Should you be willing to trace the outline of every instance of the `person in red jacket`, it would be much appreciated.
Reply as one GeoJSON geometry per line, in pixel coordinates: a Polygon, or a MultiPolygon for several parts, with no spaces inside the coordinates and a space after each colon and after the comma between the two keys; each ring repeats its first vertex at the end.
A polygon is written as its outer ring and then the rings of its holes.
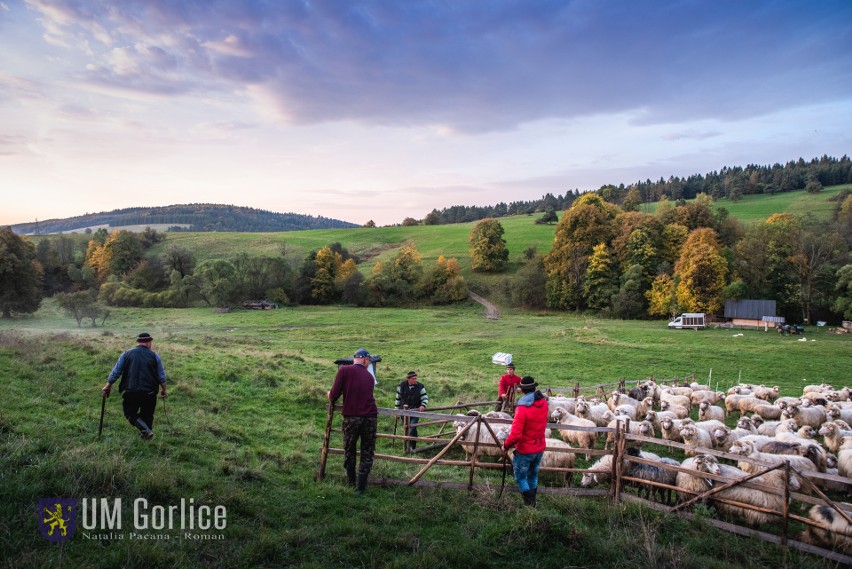
{"type": "Polygon", "coordinates": [[[495,409],[498,412],[503,410],[506,402],[513,400],[514,390],[520,381],[520,377],[515,374],[515,365],[512,363],[508,363],[506,367],[507,374],[502,375],[498,383],[498,400],[495,409]]]}
{"type": "Polygon", "coordinates": [[[515,413],[510,433],[503,445],[503,450],[508,451],[511,447],[516,447],[513,459],[513,467],[514,475],[525,505],[535,507],[540,464],[546,447],[545,432],[548,416],[548,409],[546,397],[536,389],[538,385],[532,376],[524,376],[516,389],[523,394],[516,402],[515,413]]]}

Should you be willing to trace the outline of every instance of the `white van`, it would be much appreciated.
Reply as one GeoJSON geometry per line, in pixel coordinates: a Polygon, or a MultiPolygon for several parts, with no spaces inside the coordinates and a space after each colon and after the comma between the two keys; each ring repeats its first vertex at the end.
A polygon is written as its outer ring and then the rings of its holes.
{"type": "Polygon", "coordinates": [[[671,329],[694,329],[696,330],[705,328],[705,313],[684,313],[668,323],[668,327],[671,329]]]}

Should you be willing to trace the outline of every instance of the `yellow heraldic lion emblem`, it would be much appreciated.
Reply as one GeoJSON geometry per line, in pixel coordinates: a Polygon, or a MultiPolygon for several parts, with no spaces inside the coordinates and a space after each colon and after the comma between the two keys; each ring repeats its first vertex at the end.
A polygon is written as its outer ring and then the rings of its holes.
{"type": "Polygon", "coordinates": [[[41,534],[47,539],[51,541],[63,541],[70,538],[74,535],[76,527],[76,500],[59,498],[55,499],[43,499],[39,500],[39,508],[40,520],[39,529],[41,534]]]}

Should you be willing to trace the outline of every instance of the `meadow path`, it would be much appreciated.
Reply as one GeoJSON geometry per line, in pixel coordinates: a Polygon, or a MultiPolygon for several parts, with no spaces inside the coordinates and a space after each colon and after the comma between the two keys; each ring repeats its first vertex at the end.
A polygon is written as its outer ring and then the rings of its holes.
{"type": "Polygon", "coordinates": [[[500,313],[498,308],[492,303],[486,299],[472,292],[468,292],[471,299],[485,307],[485,317],[489,319],[499,319],[500,313]]]}

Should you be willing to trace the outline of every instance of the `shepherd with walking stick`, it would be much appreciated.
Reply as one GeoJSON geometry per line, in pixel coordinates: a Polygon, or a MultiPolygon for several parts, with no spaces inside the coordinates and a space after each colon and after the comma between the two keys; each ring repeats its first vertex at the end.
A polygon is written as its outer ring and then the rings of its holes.
{"type": "Polygon", "coordinates": [[[149,333],[141,333],[136,337],[137,347],[123,352],[108,377],[106,385],[102,389],[104,399],[102,405],[101,423],[99,427],[99,435],[101,430],[106,399],[109,395],[113,384],[120,378],[119,391],[123,396],[123,406],[124,414],[130,424],[139,429],[141,438],[148,441],[154,437],[153,426],[158,387],[163,400],[167,397],[166,376],[160,356],[151,349],[153,339],[149,333]]]}

